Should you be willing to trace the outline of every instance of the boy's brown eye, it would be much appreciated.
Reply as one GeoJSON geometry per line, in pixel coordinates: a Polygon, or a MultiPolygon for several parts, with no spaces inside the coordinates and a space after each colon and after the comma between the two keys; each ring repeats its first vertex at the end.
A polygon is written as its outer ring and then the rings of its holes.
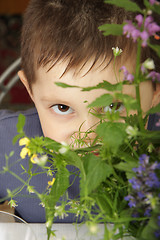
{"type": "Polygon", "coordinates": [[[58,106],[57,104],[58,108],[61,112],[65,112],[69,110],[70,107],[65,105],[62,105],[58,104],[58,106]]]}
{"type": "Polygon", "coordinates": [[[116,111],[122,112],[122,111],[124,108],[124,106],[122,102],[114,102],[116,103],[111,103],[110,105],[103,108],[103,111],[106,112],[108,112],[106,111],[113,112],[111,111],[118,112],[116,111]]]}
{"type": "Polygon", "coordinates": [[[72,108],[66,105],[62,104],[56,104],[51,107],[55,113],[61,115],[65,115],[70,114],[74,112],[72,108]]]}
{"type": "Polygon", "coordinates": [[[114,109],[115,111],[119,109],[122,105],[122,103],[120,102],[114,102],[116,103],[111,103],[109,107],[111,108],[109,109],[114,109]]]}

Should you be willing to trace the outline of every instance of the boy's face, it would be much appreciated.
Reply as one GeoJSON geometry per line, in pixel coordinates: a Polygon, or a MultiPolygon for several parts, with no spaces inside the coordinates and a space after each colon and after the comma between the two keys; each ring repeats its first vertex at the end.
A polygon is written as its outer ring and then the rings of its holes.
{"type": "MultiPolygon", "coordinates": [[[[89,91],[81,91],[81,88],[63,88],[55,85],[55,82],[62,82],[71,85],[75,85],[81,87],[87,87],[94,86],[105,80],[113,84],[117,83],[113,69],[113,65],[111,64],[103,70],[104,66],[98,67],[98,63],[86,74],[87,71],[91,65],[89,61],[84,68],[77,74],[72,70],[70,70],[61,77],[66,67],[66,62],[57,63],[48,73],[46,68],[40,67],[36,73],[36,82],[32,86],[32,94],[30,94],[34,102],[38,112],[43,132],[45,136],[60,142],[64,141],[70,144],[72,141],[71,136],[79,131],[84,132],[95,126],[99,119],[89,112],[87,105],[106,92],[106,90],[100,89],[89,91]]],[[[141,101],[143,110],[146,111],[150,108],[153,96],[152,82],[146,82],[141,84],[141,101]]],[[[124,87],[123,92],[132,96],[135,97],[134,86],[128,85],[124,87]]],[[[28,89],[27,81],[22,71],[19,74],[21,79],[28,89]]],[[[129,61],[124,64],[130,72],[133,72],[133,68],[129,61]]],[[[123,108],[123,104],[120,104],[118,111],[123,115],[125,115],[125,109],[123,108]]],[[[104,111],[109,109],[111,106],[104,106],[104,111]]],[[[95,109],[100,113],[103,109],[95,109]]],[[[121,77],[123,79],[123,73],[121,77]]]]}

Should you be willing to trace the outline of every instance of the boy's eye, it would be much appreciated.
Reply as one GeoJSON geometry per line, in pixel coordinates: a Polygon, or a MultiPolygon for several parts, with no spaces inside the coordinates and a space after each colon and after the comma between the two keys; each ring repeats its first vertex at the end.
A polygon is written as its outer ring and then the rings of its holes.
{"type": "Polygon", "coordinates": [[[105,112],[109,111],[110,112],[114,111],[112,112],[118,112],[116,111],[122,112],[124,108],[124,106],[122,102],[114,102],[116,103],[111,103],[110,105],[103,108],[103,111],[105,112]]]}
{"type": "Polygon", "coordinates": [[[73,109],[70,107],[66,105],[62,104],[56,104],[51,107],[54,111],[56,113],[61,115],[65,115],[73,113],[73,109]]]}

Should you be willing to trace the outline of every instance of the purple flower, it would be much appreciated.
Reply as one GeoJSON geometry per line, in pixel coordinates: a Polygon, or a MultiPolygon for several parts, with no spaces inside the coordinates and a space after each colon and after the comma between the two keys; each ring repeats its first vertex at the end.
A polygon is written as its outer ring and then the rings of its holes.
{"type": "MultiPolygon", "coordinates": [[[[155,170],[160,168],[160,164],[158,161],[150,162],[150,158],[147,154],[142,154],[139,158],[139,165],[137,168],[133,168],[134,173],[135,172],[136,176],[131,179],[128,180],[132,187],[131,194],[127,196],[124,199],[129,202],[128,203],[129,207],[135,209],[134,211],[140,213],[139,209],[143,209],[143,215],[141,212],[141,216],[146,216],[150,217],[152,212],[153,207],[151,201],[151,199],[157,196],[157,191],[160,187],[160,180],[156,174],[155,170]]],[[[158,219],[158,224],[160,224],[160,215],[158,219]]],[[[159,196],[160,198],[160,193],[159,196]]]]}
{"type": "Polygon", "coordinates": [[[150,4],[153,5],[156,1],[157,0],[149,0],[150,4]]]}
{"type": "Polygon", "coordinates": [[[138,197],[141,199],[143,199],[145,196],[143,192],[139,191],[140,192],[137,192],[138,197]]]}
{"type": "Polygon", "coordinates": [[[142,46],[145,47],[147,46],[147,41],[149,37],[149,33],[145,30],[144,31],[140,33],[140,36],[142,40],[142,46]]]}
{"type": "Polygon", "coordinates": [[[160,26],[158,25],[154,22],[152,24],[151,22],[148,26],[148,34],[151,36],[155,35],[155,33],[160,31],[160,26]]]}
{"type": "Polygon", "coordinates": [[[143,16],[140,14],[139,14],[134,18],[136,19],[138,23],[138,27],[140,28],[142,26],[143,22],[143,16]]]}
{"type": "Polygon", "coordinates": [[[144,24],[144,27],[143,32],[141,28],[144,20],[144,17],[140,14],[138,14],[135,18],[137,22],[137,26],[134,26],[131,20],[126,21],[127,24],[123,26],[123,34],[126,35],[127,38],[131,37],[132,38],[134,42],[139,38],[142,40],[142,46],[145,47],[147,46],[147,40],[148,40],[150,36],[155,36],[157,31],[158,33],[160,30],[160,26],[156,24],[151,16],[146,17],[144,24]]]}
{"type": "Polygon", "coordinates": [[[130,82],[131,84],[133,82],[134,78],[134,76],[128,72],[128,71],[125,66],[123,66],[119,69],[122,70],[123,70],[124,74],[124,76],[123,80],[126,80],[130,82]]]}
{"type": "Polygon", "coordinates": [[[152,78],[152,81],[158,80],[156,81],[160,82],[160,73],[159,73],[155,71],[151,71],[148,75],[147,78],[152,78]]]}
{"type": "Polygon", "coordinates": [[[160,182],[158,178],[154,172],[150,172],[148,177],[145,183],[145,184],[151,188],[159,188],[160,186],[160,182]]]}
{"type": "Polygon", "coordinates": [[[147,208],[145,212],[144,211],[144,216],[146,216],[150,217],[151,215],[151,209],[147,208]]]}
{"type": "Polygon", "coordinates": [[[139,158],[140,164],[143,166],[147,166],[145,165],[149,163],[149,156],[145,154],[142,154],[139,158]]]}
{"type": "Polygon", "coordinates": [[[132,179],[129,179],[129,182],[132,184],[132,188],[136,190],[140,190],[141,186],[141,182],[137,179],[133,177],[132,179]]]}
{"type": "Polygon", "coordinates": [[[156,230],[158,231],[154,231],[156,232],[154,233],[156,238],[159,239],[160,237],[160,230],[156,230]]]}
{"type": "Polygon", "coordinates": [[[123,29],[123,33],[124,35],[127,34],[126,37],[129,38],[131,36],[132,32],[135,28],[135,26],[133,25],[131,20],[127,20],[126,23],[128,24],[124,25],[123,29]]]}
{"type": "Polygon", "coordinates": [[[124,198],[126,201],[129,201],[128,206],[129,204],[130,209],[131,208],[136,206],[136,202],[133,196],[129,195],[124,198]]]}
{"type": "Polygon", "coordinates": [[[147,29],[150,23],[154,21],[153,20],[152,16],[147,16],[149,17],[146,17],[144,24],[144,28],[147,29]]]}
{"type": "Polygon", "coordinates": [[[157,223],[160,228],[160,216],[159,214],[157,223]]]}

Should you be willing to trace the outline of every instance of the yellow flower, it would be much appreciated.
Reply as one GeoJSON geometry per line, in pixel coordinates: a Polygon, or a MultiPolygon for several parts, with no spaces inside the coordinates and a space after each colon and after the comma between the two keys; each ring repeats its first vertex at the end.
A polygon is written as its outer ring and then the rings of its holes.
{"type": "Polygon", "coordinates": [[[54,184],[55,180],[55,178],[53,178],[52,181],[48,181],[48,185],[51,186],[54,184]]]}
{"type": "Polygon", "coordinates": [[[30,141],[27,137],[25,137],[19,140],[19,145],[21,146],[26,145],[27,147],[30,141]]]}
{"type": "Polygon", "coordinates": [[[30,157],[30,161],[34,164],[38,163],[37,162],[38,157],[37,154],[33,154],[31,158],[30,157]]]}
{"type": "Polygon", "coordinates": [[[27,155],[27,153],[29,157],[30,155],[30,150],[26,147],[25,147],[23,148],[22,149],[20,153],[20,156],[23,160],[27,155]]]}

